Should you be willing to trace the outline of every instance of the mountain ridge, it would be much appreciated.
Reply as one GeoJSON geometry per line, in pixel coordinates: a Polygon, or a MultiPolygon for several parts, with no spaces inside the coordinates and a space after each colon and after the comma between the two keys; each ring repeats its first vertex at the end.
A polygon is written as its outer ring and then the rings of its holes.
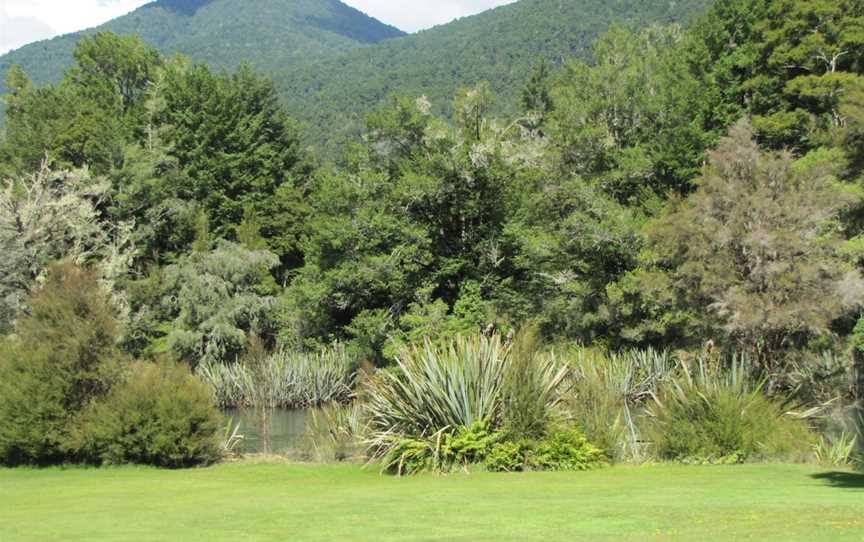
{"type": "Polygon", "coordinates": [[[37,84],[56,83],[74,62],[72,54],[78,39],[105,29],[120,34],[137,34],[145,41],[165,54],[181,53],[219,68],[232,68],[244,62],[262,71],[269,72],[288,68],[295,63],[308,59],[340,53],[358,47],[407,34],[337,0],[178,0],[155,0],[127,14],[92,28],[26,45],[0,56],[0,72],[5,74],[12,64],[19,64],[37,84]]]}

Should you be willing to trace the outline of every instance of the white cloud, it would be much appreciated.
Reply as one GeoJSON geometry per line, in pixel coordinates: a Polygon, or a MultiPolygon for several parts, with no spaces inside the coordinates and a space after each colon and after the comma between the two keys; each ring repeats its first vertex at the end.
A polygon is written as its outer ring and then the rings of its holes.
{"type": "Polygon", "coordinates": [[[129,12],[142,5],[146,4],[149,0],[0,0],[0,54],[27,43],[96,26],[129,12]]]}
{"type": "MultiPolygon", "coordinates": [[[[0,54],[31,42],[96,26],[129,12],[147,3],[150,0],[0,0],[0,54]]],[[[511,3],[517,0],[343,0],[348,4],[384,22],[411,32],[445,23],[457,18],[477,13],[498,6],[511,3]]]]}
{"type": "Polygon", "coordinates": [[[512,3],[517,0],[342,0],[346,3],[384,22],[395,26],[406,31],[411,32],[446,23],[458,18],[478,13],[499,6],[512,3]]]}

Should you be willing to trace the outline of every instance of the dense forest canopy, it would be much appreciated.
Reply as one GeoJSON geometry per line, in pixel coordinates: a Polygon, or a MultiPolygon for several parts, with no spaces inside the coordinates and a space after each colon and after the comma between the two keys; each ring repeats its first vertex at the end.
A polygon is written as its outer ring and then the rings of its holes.
{"type": "MultiPolygon", "coordinates": [[[[309,347],[342,339],[378,363],[386,363],[389,343],[493,325],[508,327],[534,319],[550,337],[618,345],[695,346],[707,340],[770,352],[825,344],[825,336],[843,337],[853,329],[859,300],[860,118],[861,2],[723,0],[687,30],[676,25],[614,26],[594,43],[590,62],[573,57],[560,70],[536,57],[535,71],[522,76],[521,110],[508,118],[495,116],[493,86],[484,82],[461,89],[442,118],[425,95],[396,96],[366,119],[365,136],[344,147],[343,168],[316,166],[315,157],[302,150],[302,134],[280,104],[278,87],[244,66],[225,74],[181,58],[164,57],[140,39],[103,32],[81,40],[75,49],[76,64],[57,85],[36,86],[19,66],[8,71],[2,167],[6,176],[4,246],[10,268],[3,276],[5,327],[49,261],[67,258],[102,267],[127,312],[131,353],[171,351],[196,364],[202,356],[239,356],[249,333],[262,335],[270,345],[289,340],[309,347]]],[[[540,2],[524,2],[417,38],[418,42],[494,22],[506,26],[515,14],[535,14],[526,21],[543,21],[540,2]]]]}

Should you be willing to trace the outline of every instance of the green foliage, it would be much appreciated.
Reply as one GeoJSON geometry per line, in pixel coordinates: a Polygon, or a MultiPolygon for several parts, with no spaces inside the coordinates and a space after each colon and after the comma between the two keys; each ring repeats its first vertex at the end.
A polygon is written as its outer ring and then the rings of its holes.
{"type": "Polygon", "coordinates": [[[276,256],[266,251],[252,251],[228,241],[219,241],[214,249],[204,252],[195,252],[181,257],[177,263],[161,270],[133,301],[133,308],[137,309],[133,320],[147,352],[170,351],[193,366],[203,362],[232,363],[244,354],[249,346],[248,338],[251,333],[271,342],[275,340],[277,315],[276,286],[268,271],[279,264],[276,256]]]}
{"type": "Polygon", "coordinates": [[[568,372],[567,368],[558,363],[554,355],[542,353],[542,339],[536,327],[525,327],[516,334],[510,352],[510,365],[504,379],[502,391],[503,400],[502,426],[508,434],[521,438],[539,438],[556,420],[556,408],[560,400],[568,372]]]}
{"type": "Polygon", "coordinates": [[[423,345],[406,347],[400,354],[398,360],[399,371],[380,372],[365,385],[368,398],[372,446],[386,452],[387,442],[394,436],[427,437],[443,430],[471,426],[476,422],[488,422],[497,427],[501,411],[501,394],[504,378],[509,365],[509,348],[503,345],[500,337],[475,336],[459,337],[434,345],[427,340],[423,345]]]}
{"type": "Polygon", "coordinates": [[[486,457],[484,465],[488,471],[495,472],[516,472],[524,470],[526,463],[526,450],[524,445],[518,442],[506,441],[494,444],[486,457]]]}
{"type": "Polygon", "coordinates": [[[692,371],[685,368],[684,374],[662,389],[649,409],[650,420],[647,431],[656,457],[666,460],[731,463],[762,459],[789,459],[804,456],[810,448],[813,438],[804,422],[786,413],[782,403],[765,395],[761,386],[754,385],[749,381],[744,364],[736,360],[728,370],[709,366],[707,362],[699,359],[699,363],[692,371]]]}
{"type": "Polygon", "coordinates": [[[15,336],[5,341],[0,360],[0,463],[9,465],[58,463],[76,456],[76,450],[71,440],[81,412],[90,402],[102,398],[120,378],[123,357],[117,346],[121,330],[108,300],[95,274],[69,264],[57,264],[50,268],[44,285],[28,298],[29,313],[18,320],[15,336]]]}
{"type": "Polygon", "coordinates": [[[702,129],[701,109],[704,101],[698,81],[689,71],[681,56],[685,38],[678,27],[652,27],[636,33],[616,26],[600,37],[594,47],[594,64],[574,62],[565,67],[552,94],[557,107],[546,123],[563,168],[573,171],[594,182],[619,201],[638,204],[653,192],[664,193],[670,190],[686,191],[690,179],[699,172],[707,138],[702,129]]]}
{"type": "Polygon", "coordinates": [[[272,83],[256,75],[245,65],[232,74],[215,74],[204,65],[175,64],[168,67],[163,90],[164,106],[155,121],[164,126],[164,138],[170,155],[177,160],[185,175],[181,178],[182,184],[172,188],[179,197],[196,201],[206,211],[214,233],[221,236],[232,234],[235,226],[241,222],[245,212],[254,211],[261,220],[260,229],[265,239],[274,237],[276,228],[283,228],[287,225],[275,222],[281,215],[282,196],[307,172],[299,146],[299,137],[293,124],[280,106],[272,83]]]}
{"type": "Polygon", "coordinates": [[[224,363],[217,361],[206,361],[198,366],[197,373],[214,391],[217,403],[223,408],[250,407],[279,408],[311,408],[332,402],[343,403],[351,399],[358,363],[342,345],[336,344],[317,353],[297,352],[284,350],[255,359],[257,356],[246,356],[243,360],[233,363],[224,363]]]}
{"type": "MultiPolygon", "coordinates": [[[[666,316],[665,311],[656,311],[657,318],[667,321],[694,321],[704,330],[699,333],[668,329],[680,335],[724,336],[755,352],[769,369],[780,361],[780,356],[769,356],[790,345],[805,345],[808,339],[830,332],[832,322],[854,310],[861,298],[861,277],[844,251],[840,220],[844,211],[857,204],[861,197],[853,190],[837,182],[835,153],[818,151],[796,161],[787,153],[764,153],[759,149],[746,122],[740,122],[710,155],[710,164],[699,184],[699,189],[686,200],[673,203],[666,214],[647,228],[652,250],[644,256],[657,272],[672,271],[661,286],[673,289],[654,299],[663,302],[669,297],[676,313],[698,307],[702,312],[694,317],[666,316]],[[675,301],[685,305],[681,308],[675,307],[675,301]]],[[[645,295],[636,298],[642,305],[639,316],[648,318],[654,302],[645,295]]],[[[633,312],[631,308],[619,307],[618,313],[633,312]]],[[[640,273],[643,279],[651,277],[649,273],[640,273]]]]}
{"type": "Polygon", "coordinates": [[[117,386],[102,400],[91,404],[83,413],[81,424],[74,438],[77,447],[88,460],[101,464],[143,464],[171,468],[180,468],[212,463],[221,457],[220,432],[223,426],[222,418],[213,401],[211,391],[190,372],[188,366],[167,362],[153,364],[140,363],[134,366],[127,381],[117,386]]]}
{"type": "Polygon", "coordinates": [[[579,430],[570,430],[568,431],[555,431],[537,444],[536,449],[531,457],[531,463],[536,467],[544,470],[567,471],[580,471],[587,470],[602,464],[604,459],[604,452],[588,442],[586,437],[579,430]]]}
{"type": "Polygon", "coordinates": [[[658,393],[660,388],[676,371],[677,365],[671,353],[652,350],[637,351],[633,350],[616,353],[578,347],[565,352],[564,356],[571,368],[573,381],[570,391],[564,399],[564,406],[570,417],[592,442],[602,448],[611,460],[626,462],[640,462],[646,459],[648,453],[645,449],[641,419],[644,406],[658,393]]]}
{"type": "Polygon", "coordinates": [[[537,338],[529,331],[519,335],[513,347],[503,345],[499,336],[459,337],[436,344],[426,341],[423,346],[406,347],[400,354],[398,370],[380,372],[367,382],[364,392],[369,419],[368,445],[372,456],[383,460],[384,469],[401,474],[418,470],[446,470],[454,466],[483,463],[496,444],[506,440],[510,441],[543,436],[555,418],[565,372],[552,357],[539,356],[537,338]]]}
{"type": "Polygon", "coordinates": [[[443,431],[426,438],[404,438],[396,441],[382,460],[383,471],[399,475],[414,474],[425,471],[448,472],[457,467],[467,469],[473,465],[483,465],[487,470],[495,472],[514,472],[526,470],[581,471],[604,465],[604,452],[589,443],[583,434],[577,430],[556,430],[538,441],[516,439],[511,433],[490,430],[488,422],[477,422],[468,427],[460,427],[455,430],[443,431]]]}

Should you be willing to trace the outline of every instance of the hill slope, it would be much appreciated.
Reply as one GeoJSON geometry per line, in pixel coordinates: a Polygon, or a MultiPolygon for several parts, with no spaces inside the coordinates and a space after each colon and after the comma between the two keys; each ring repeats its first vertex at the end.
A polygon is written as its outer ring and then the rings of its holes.
{"type": "Polygon", "coordinates": [[[712,0],[523,0],[422,32],[360,49],[275,76],[285,90],[286,101],[294,115],[305,122],[312,141],[332,141],[352,136],[362,125],[365,112],[395,91],[413,96],[427,95],[437,111],[447,113],[453,96],[459,87],[487,80],[498,97],[498,110],[510,110],[538,59],[544,58],[556,65],[573,56],[588,60],[595,39],[614,23],[640,26],[658,23],[687,22],[695,15],[706,11],[712,0]]]}
{"type": "Polygon", "coordinates": [[[56,82],[73,62],[72,54],[76,42],[84,35],[99,30],[109,30],[122,34],[137,34],[164,53],[181,53],[218,67],[233,67],[245,61],[264,73],[287,69],[297,63],[345,52],[360,46],[403,35],[400,30],[382,23],[336,0],[158,0],[96,28],[28,45],[0,57],[0,73],[4,74],[12,64],[20,64],[37,84],[56,82]]]}

